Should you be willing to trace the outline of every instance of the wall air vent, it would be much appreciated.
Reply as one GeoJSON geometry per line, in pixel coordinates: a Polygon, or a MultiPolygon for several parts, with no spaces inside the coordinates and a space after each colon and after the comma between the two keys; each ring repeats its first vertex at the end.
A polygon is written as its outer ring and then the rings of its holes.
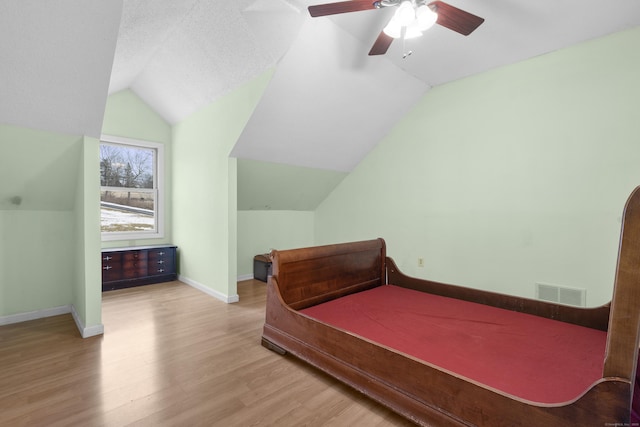
{"type": "Polygon", "coordinates": [[[581,307],[586,307],[586,289],[579,288],[563,287],[555,285],[536,283],[536,298],[541,300],[581,307]]]}

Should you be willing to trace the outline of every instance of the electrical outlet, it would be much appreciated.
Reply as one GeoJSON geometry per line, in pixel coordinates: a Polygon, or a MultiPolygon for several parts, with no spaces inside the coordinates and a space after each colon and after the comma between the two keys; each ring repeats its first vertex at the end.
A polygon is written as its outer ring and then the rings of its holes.
{"type": "Polygon", "coordinates": [[[424,258],[420,258],[422,257],[418,258],[418,267],[423,268],[424,266],[424,258]]]}

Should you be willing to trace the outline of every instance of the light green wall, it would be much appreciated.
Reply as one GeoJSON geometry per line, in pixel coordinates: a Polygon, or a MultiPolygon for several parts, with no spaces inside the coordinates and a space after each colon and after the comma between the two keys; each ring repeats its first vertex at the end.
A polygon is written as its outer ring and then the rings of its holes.
{"type": "MultiPolygon", "coordinates": [[[[89,148],[82,147],[81,156],[82,160],[79,165],[77,172],[77,180],[78,184],[76,190],[74,212],[74,233],[75,239],[74,246],[75,254],[74,259],[78,261],[75,271],[75,279],[73,283],[73,302],[77,315],[83,319],[87,319],[87,287],[85,279],[89,266],[84,264],[87,254],[89,248],[85,248],[85,222],[87,218],[85,214],[85,208],[89,214],[85,201],[85,187],[84,183],[85,167],[89,165],[84,164],[85,153],[91,152],[89,148]]],[[[98,250],[91,255],[97,260],[100,246],[98,245],[98,250]]],[[[94,205],[95,215],[99,215],[98,211],[99,207],[94,205]]],[[[93,284],[99,289],[101,289],[101,283],[93,284]]],[[[101,268],[96,264],[95,269],[101,268]]],[[[99,234],[99,230],[94,232],[99,234]]]]}
{"type": "Polygon", "coordinates": [[[231,285],[229,290],[233,292],[226,295],[237,295],[236,291],[237,273],[237,264],[238,260],[237,253],[238,220],[237,215],[237,159],[229,159],[228,178],[229,185],[228,196],[228,234],[228,245],[227,249],[229,266],[227,280],[231,285]]]}
{"type": "Polygon", "coordinates": [[[348,174],[344,172],[318,169],[244,159],[238,159],[238,210],[279,210],[314,211],[318,206],[344,178],[348,174]]]}
{"type": "Polygon", "coordinates": [[[238,213],[237,265],[239,279],[253,274],[253,256],[268,252],[273,248],[281,250],[314,245],[314,211],[317,207],[345,177],[348,173],[243,159],[238,159],[237,199],[238,213]]]}
{"type": "Polygon", "coordinates": [[[108,96],[106,105],[102,130],[103,134],[118,136],[170,144],[172,130],[170,125],[157,113],[133,92],[129,88],[108,96]]]}
{"type": "Polygon", "coordinates": [[[0,125],[0,210],[38,211],[68,211],[73,210],[77,177],[76,173],[80,159],[81,145],[78,137],[5,125],[0,125]],[[20,197],[20,205],[12,202],[14,197],[20,197]]]}
{"type": "Polygon", "coordinates": [[[75,229],[73,211],[29,211],[14,210],[0,212],[0,253],[2,257],[0,264],[0,317],[70,305],[73,301],[73,285],[75,278],[75,229]]]}
{"type": "Polygon", "coordinates": [[[229,154],[272,75],[270,71],[209,106],[204,108],[173,127],[172,144],[173,178],[173,239],[180,249],[179,265],[181,277],[208,288],[226,298],[236,298],[236,217],[237,159],[229,158],[229,154]]]}
{"type": "Polygon", "coordinates": [[[78,261],[76,257],[76,231],[74,210],[79,167],[81,163],[82,139],[76,136],[63,135],[4,125],[0,126],[0,317],[48,309],[72,304],[78,261]],[[15,203],[15,197],[20,197],[20,204],[15,203]]]}
{"type": "Polygon", "coordinates": [[[406,273],[435,280],[533,297],[535,282],[587,288],[587,305],[602,304],[611,298],[622,209],[629,192],[640,183],[640,121],[638,116],[640,93],[640,29],[634,29],[434,88],[422,100],[317,209],[315,237],[317,244],[358,239],[385,237],[389,253],[406,273]],[[425,268],[416,266],[419,257],[425,258],[425,268]]]}
{"type": "Polygon", "coordinates": [[[99,139],[84,137],[82,148],[82,160],[78,169],[78,184],[75,208],[75,230],[76,240],[75,245],[77,265],[73,299],[73,304],[77,313],[81,318],[85,328],[91,335],[102,330],[90,331],[96,327],[101,327],[101,262],[99,257],[101,240],[100,235],[100,214],[99,207],[100,199],[99,195],[100,183],[99,176],[96,172],[99,168],[99,139]]]}
{"type": "Polygon", "coordinates": [[[103,135],[107,135],[160,143],[164,144],[165,148],[164,152],[165,158],[164,166],[165,178],[165,189],[164,193],[165,203],[165,233],[163,238],[145,239],[134,239],[102,242],[102,248],[156,244],[172,243],[172,211],[171,207],[172,195],[171,189],[172,171],[171,151],[172,127],[132,91],[127,89],[108,96],[102,131],[103,135]]]}
{"type": "Polygon", "coordinates": [[[86,333],[94,334],[101,332],[101,294],[99,212],[98,139],[52,133],[17,127],[0,125],[0,221],[0,317],[11,316],[63,307],[73,306],[86,333]],[[20,204],[16,203],[16,197],[20,197],[20,204]]]}
{"type": "Polygon", "coordinates": [[[253,275],[253,257],[258,254],[268,253],[272,248],[280,250],[312,246],[314,245],[314,212],[310,211],[238,211],[238,276],[253,275]]]}

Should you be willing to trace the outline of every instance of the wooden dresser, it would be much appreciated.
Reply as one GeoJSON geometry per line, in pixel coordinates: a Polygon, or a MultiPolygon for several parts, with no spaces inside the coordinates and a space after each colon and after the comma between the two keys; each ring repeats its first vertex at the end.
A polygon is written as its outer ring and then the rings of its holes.
{"type": "Polygon", "coordinates": [[[147,284],[177,280],[176,261],[176,246],[168,245],[147,246],[103,249],[101,254],[102,262],[102,290],[104,291],[124,288],[147,284]]]}

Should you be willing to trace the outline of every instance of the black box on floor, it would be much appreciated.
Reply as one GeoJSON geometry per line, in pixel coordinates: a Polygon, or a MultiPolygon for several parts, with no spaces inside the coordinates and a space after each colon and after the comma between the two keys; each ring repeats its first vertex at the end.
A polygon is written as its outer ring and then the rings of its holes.
{"type": "Polygon", "coordinates": [[[261,254],[254,257],[253,265],[254,279],[262,281],[267,283],[267,278],[271,273],[271,269],[272,265],[271,260],[269,254],[261,254]]]}

